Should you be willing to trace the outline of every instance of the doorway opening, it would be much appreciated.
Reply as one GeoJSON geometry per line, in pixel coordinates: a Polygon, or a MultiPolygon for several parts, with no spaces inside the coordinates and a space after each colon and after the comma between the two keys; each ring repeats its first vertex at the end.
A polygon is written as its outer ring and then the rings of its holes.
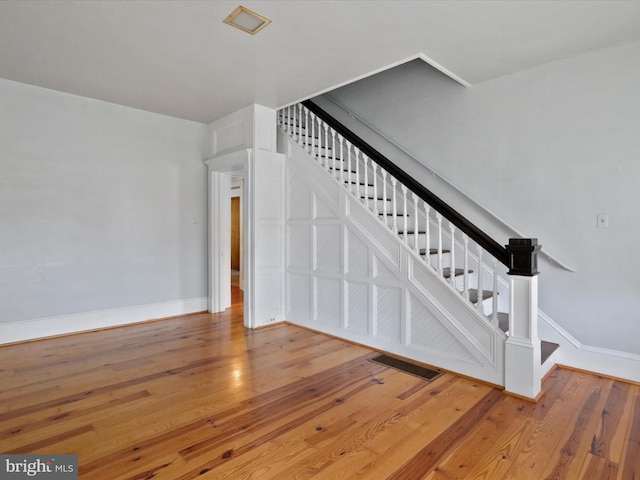
{"type": "Polygon", "coordinates": [[[209,168],[209,299],[208,311],[212,313],[221,312],[241,301],[243,311],[244,327],[254,328],[253,322],[252,267],[248,257],[251,251],[251,237],[249,228],[252,212],[248,207],[251,203],[251,189],[245,189],[245,185],[251,184],[251,172],[248,167],[251,151],[241,150],[221,157],[205,161],[209,168]],[[232,238],[232,198],[238,198],[234,202],[239,202],[239,210],[237,218],[240,240],[238,269],[236,273],[238,286],[232,286],[231,248],[232,238]]]}
{"type": "Polygon", "coordinates": [[[244,273],[243,224],[243,188],[244,186],[242,177],[232,176],[231,181],[230,208],[230,277],[232,305],[242,302],[244,286],[244,273]]]}

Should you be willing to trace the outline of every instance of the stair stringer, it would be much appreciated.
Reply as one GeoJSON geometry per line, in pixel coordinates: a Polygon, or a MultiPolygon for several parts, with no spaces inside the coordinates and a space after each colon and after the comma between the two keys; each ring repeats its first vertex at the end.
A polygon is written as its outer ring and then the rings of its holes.
{"type": "Polygon", "coordinates": [[[505,334],[482,316],[414,252],[408,248],[376,216],[320,166],[297,144],[285,137],[287,156],[286,163],[287,185],[286,199],[287,213],[286,255],[287,259],[286,317],[289,322],[337,336],[355,342],[499,385],[504,385],[504,354],[505,334]]]}

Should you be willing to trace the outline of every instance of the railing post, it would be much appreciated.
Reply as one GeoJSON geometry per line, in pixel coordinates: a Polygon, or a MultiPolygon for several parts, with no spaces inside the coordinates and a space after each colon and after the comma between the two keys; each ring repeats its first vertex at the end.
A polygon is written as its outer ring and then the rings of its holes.
{"type": "Polygon", "coordinates": [[[538,285],[537,254],[541,247],[533,237],[525,239],[509,239],[509,243],[506,247],[509,253],[510,304],[509,323],[509,335],[505,345],[505,391],[529,399],[535,400],[541,392],[541,349],[537,331],[538,303],[538,285]]]}

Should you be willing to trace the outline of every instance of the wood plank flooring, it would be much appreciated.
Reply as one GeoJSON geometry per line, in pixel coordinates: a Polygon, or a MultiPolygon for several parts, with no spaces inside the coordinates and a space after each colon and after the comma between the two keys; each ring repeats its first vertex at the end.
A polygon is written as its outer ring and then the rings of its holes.
{"type": "Polygon", "coordinates": [[[223,314],[194,314],[149,323],[10,346],[0,347],[0,453],[78,453],[82,480],[291,479],[497,480],[501,479],[640,480],[640,386],[558,368],[544,382],[544,397],[536,404],[514,398],[484,384],[447,374],[430,382],[370,361],[376,352],[286,324],[252,332],[242,327],[242,302],[236,292],[234,306],[223,314]]]}

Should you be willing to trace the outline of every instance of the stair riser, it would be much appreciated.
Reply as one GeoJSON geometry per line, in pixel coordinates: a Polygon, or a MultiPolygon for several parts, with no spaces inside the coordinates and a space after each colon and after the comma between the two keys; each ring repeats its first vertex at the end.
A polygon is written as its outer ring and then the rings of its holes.
{"type": "MultiPolygon", "coordinates": [[[[414,218],[410,217],[405,219],[404,215],[400,212],[398,212],[395,222],[397,226],[399,232],[405,231],[405,226],[407,227],[406,229],[411,231],[415,229],[415,223],[414,218]]],[[[388,215],[387,217],[382,217],[387,225],[391,227],[394,225],[394,219],[392,215],[388,215]]],[[[419,230],[424,230],[424,225],[419,223],[419,230]]]]}
{"type": "MultiPolygon", "coordinates": [[[[386,203],[387,213],[392,211],[392,202],[389,200],[385,201],[381,200],[376,200],[376,204],[378,211],[381,215],[383,211],[384,212],[385,205],[386,203]]],[[[371,199],[369,199],[369,205],[373,205],[371,199]]]]}
{"type": "MultiPolygon", "coordinates": [[[[422,249],[426,248],[426,235],[422,234],[418,234],[417,237],[418,239],[418,249],[422,249]]],[[[415,244],[415,240],[416,235],[412,234],[413,233],[408,233],[407,236],[407,243],[410,248],[413,249],[415,244]]],[[[401,240],[404,241],[404,237],[401,232],[398,235],[401,240]]]]}

